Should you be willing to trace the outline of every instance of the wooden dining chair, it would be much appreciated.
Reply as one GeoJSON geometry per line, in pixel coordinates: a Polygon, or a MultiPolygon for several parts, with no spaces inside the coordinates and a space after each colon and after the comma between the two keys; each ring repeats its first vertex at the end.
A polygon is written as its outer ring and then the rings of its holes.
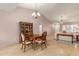
{"type": "Polygon", "coordinates": [[[44,44],[45,47],[47,47],[47,42],[46,35],[47,37],[47,32],[43,32],[42,34],[43,35],[36,39],[38,40],[34,41],[41,46],[42,49],[44,44]]]}
{"type": "Polygon", "coordinates": [[[47,37],[46,39],[47,35],[47,32],[43,32],[42,37],[41,36],[42,44],[41,42],[42,46],[44,44],[46,48],[47,46],[47,37]]]}
{"type": "Polygon", "coordinates": [[[22,43],[21,41],[22,47],[21,47],[25,53],[25,49],[27,45],[28,46],[32,44],[32,42],[26,39],[25,38],[24,34],[22,32],[21,35],[22,43]]]}

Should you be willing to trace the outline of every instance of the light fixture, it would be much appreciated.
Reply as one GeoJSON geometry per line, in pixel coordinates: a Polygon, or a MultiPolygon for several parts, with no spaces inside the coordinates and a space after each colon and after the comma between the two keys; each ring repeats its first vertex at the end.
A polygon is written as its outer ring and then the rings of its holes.
{"type": "Polygon", "coordinates": [[[36,11],[35,10],[32,14],[32,15],[36,20],[40,15],[40,13],[36,11]]]}
{"type": "Polygon", "coordinates": [[[40,15],[40,14],[37,10],[37,5],[35,5],[35,10],[32,14],[32,15],[36,20],[40,15]]]}

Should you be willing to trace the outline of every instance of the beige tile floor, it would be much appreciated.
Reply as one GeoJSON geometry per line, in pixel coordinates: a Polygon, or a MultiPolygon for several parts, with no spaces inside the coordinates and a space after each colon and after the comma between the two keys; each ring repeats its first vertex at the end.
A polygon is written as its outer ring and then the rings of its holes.
{"type": "Polygon", "coordinates": [[[71,42],[63,41],[61,40],[57,41],[52,38],[47,38],[49,39],[48,42],[48,46],[47,44],[48,47],[43,49],[43,51],[41,48],[34,50],[29,47],[30,48],[26,48],[26,52],[23,52],[23,49],[22,51],[19,44],[15,44],[4,48],[0,49],[0,56],[74,56],[72,55],[77,56],[79,55],[79,45],[78,47],[79,44],[77,43],[71,44],[71,42]]]}

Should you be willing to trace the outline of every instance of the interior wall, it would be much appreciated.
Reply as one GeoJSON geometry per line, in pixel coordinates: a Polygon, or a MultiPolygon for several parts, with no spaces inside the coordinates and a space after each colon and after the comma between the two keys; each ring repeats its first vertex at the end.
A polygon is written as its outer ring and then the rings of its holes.
{"type": "Polygon", "coordinates": [[[0,47],[2,47],[6,46],[16,43],[20,42],[19,41],[19,26],[18,22],[21,21],[32,22],[34,27],[33,26],[34,34],[38,34],[39,32],[39,28],[38,27],[40,24],[43,25],[43,31],[47,31],[49,36],[51,33],[50,28],[51,30],[51,24],[44,18],[46,17],[42,17],[42,16],[37,19],[34,19],[31,15],[33,11],[28,9],[17,7],[19,8],[15,8],[17,9],[13,11],[4,11],[0,10],[0,47]]]}

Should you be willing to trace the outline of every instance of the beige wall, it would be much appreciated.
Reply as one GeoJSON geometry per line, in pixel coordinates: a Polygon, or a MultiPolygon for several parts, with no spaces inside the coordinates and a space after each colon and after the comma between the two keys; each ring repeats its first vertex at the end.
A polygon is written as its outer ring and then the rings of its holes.
{"type": "Polygon", "coordinates": [[[37,33],[39,33],[39,28],[38,27],[40,24],[43,25],[43,31],[47,31],[49,36],[51,33],[51,25],[49,21],[46,21],[48,20],[44,17],[42,17],[42,16],[37,19],[34,19],[31,15],[33,11],[31,10],[18,7],[19,8],[15,8],[17,9],[13,11],[4,11],[0,10],[0,47],[2,47],[16,43],[18,43],[19,39],[19,27],[18,22],[20,21],[33,22],[34,28],[33,27],[35,35],[37,33]]]}

